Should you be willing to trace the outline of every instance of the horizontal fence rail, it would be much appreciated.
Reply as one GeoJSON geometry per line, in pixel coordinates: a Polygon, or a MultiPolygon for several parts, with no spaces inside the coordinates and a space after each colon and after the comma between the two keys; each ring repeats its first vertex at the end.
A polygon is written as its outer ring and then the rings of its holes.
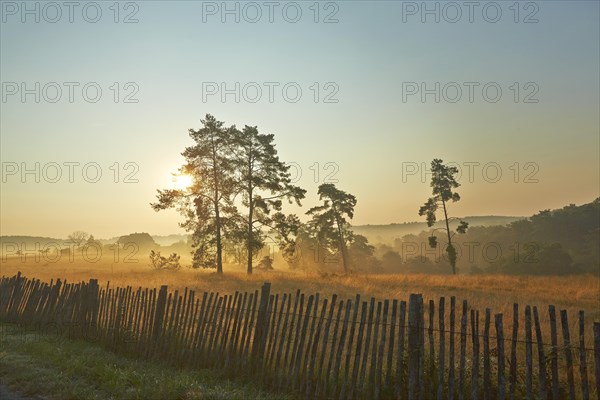
{"type": "Polygon", "coordinates": [[[265,283],[260,291],[226,294],[216,292],[197,294],[194,290],[170,291],[163,285],[160,289],[100,286],[97,281],[69,283],[58,280],[46,283],[19,275],[0,278],[0,321],[19,325],[33,331],[60,333],[70,338],[93,340],[116,352],[148,359],[158,359],[183,367],[220,369],[230,376],[254,381],[268,388],[313,399],[594,399],[600,392],[600,322],[593,323],[593,348],[586,347],[584,312],[579,311],[573,332],[566,310],[557,310],[552,304],[544,311],[535,306],[514,304],[512,318],[471,308],[465,299],[459,304],[454,297],[425,301],[420,294],[411,294],[406,301],[353,298],[341,300],[335,293],[329,298],[303,292],[271,294],[271,283],[265,283]]]}

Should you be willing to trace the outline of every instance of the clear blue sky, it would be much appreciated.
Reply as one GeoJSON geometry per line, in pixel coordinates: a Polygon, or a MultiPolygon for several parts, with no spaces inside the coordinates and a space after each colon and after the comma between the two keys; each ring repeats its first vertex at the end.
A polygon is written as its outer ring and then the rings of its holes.
{"type": "MultiPolygon", "coordinates": [[[[55,10],[40,8],[40,23],[30,14],[21,22],[21,2],[2,2],[1,47],[1,156],[5,175],[15,165],[42,169],[53,161],[62,166],[62,179],[53,184],[42,175],[38,184],[30,174],[22,184],[20,174],[3,176],[1,199],[1,235],[18,234],[63,236],[79,228],[102,238],[139,230],[159,234],[179,232],[176,213],[154,213],[147,204],[154,200],[155,189],[173,186],[169,175],[183,162],[180,153],[190,141],[186,130],[199,127],[199,120],[208,112],[229,124],[257,125],[262,132],[274,133],[281,158],[303,169],[299,183],[309,191],[305,207],[316,204],[316,187],[333,171],[339,187],[358,196],[355,224],[418,221],[417,211],[431,190],[418,174],[402,177],[402,169],[440,158],[463,165],[462,201],[453,206],[454,215],[529,215],[543,209],[591,201],[600,194],[599,182],[600,120],[599,1],[520,2],[518,16],[512,2],[497,2],[503,15],[493,24],[496,8],[479,2],[470,23],[467,7],[457,22],[451,23],[456,10],[440,1],[440,23],[412,7],[422,2],[364,1],[320,2],[318,23],[314,23],[314,2],[297,2],[303,14],[296,24],[285,20],[295,17],[295,4],[278,3],[270,23],[267,7],[258,2],[263,18],[252,24],[256,11],[239,2],[240,23],[230,14],[221,22],[221,2],[152,2],[120,3],[119,23],[114,23],[113,2],[99,2],[102,14],[97,24],[85,21],[81,7],[74,10],[72,24],[65,7],[58,23],[46,22],[55,17],[55,10]],[[257,81],[264,91],[256,104],[228,95],[223,103],[219,94],[203,98],[203,85],[225,82],[229,88],[257,81]],[[422,103],[420,93],[403,98],[409,82],[433,86],[456,82],[462,89],[462,98],[454,104],[447,100],[456,96],[452,84],[437,104],[432,93],[422,103]],[[24,81],[29,88],[55,81],[62,86],[62,97],[54,104],[46,100],[55,95],[51,86],[37,104],[33,95],[7,94],[24,81]],[[81,178],[81,166],[75,168],[74,183],[68,182],[66,162],[99,163],[103,176],[96,184],[81,178]],[[82,98],[81,86],[95,81],[102,90],[102,98],[95,104],[82,98]],[[281,87],[293,81],[302,89],[302,96],[296,104],[284,100],[281,87]],[[503,90],[498,103],[484,100],[481,87],[490,82],[503,90]],[[136,163],[138,183],[123,183],[126,162],[136,163]],[[264,81],[278,83],[271,104],[264,81]],[[123,96],[137,87],[136,103],[123,103],[123,96]],[[78,82],[71,104],[65,82],[78,82]],[[469,162],[479,163],[471,183],[467,176],[469,162]],[[110,86],[118,81],[120,100],[115,104],[110,86]],[[465,82],[477,82],[471,104],[465,82]],[[337,103],[324,103],[324,96],[335,90],[337,103]],[[124,17],[133,12],[138,23],[122,23],[124,17]],[[118,183],[113,182],[115,161],[121,170],[118,183]],[[496,166],[501,168],[502,178],[493,182],[496,166]],[[313,100],[315,81],[319,87],[319,102],[313,100]],[[314,180],[315,162],[319,163],[318,183],[314,180]],[[322,23],[330,13],[337,23],[322,23]],[[485,180],[480,168],[491,165],[485,180]],[[538,103],[522,102],[528,94],[538,103]],[[513,100],[518,82],[518,103],[513,100]]],[[[86,17],[93,20],[95,10],[88,7],[86,17]]]]}

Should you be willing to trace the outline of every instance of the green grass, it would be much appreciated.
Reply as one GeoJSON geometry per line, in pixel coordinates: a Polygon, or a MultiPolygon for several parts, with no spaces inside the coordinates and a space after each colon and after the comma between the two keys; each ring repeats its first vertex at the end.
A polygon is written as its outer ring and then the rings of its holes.
{"type": "Polygon", "coordinates": [[[74,341],[60,336],[30,331],[8,324],[0,324],[0,382],[19,394],[27,396],[40,396],[51,399],[215,399],[282,399],[291,398],[283,394],[262,391],[253,384],[229,380],[217,372],[209,370],[178,370],[171,366],[157,362],[146,362],[125,357],[106,351],[97,344],[86,341],[74,341]]]}

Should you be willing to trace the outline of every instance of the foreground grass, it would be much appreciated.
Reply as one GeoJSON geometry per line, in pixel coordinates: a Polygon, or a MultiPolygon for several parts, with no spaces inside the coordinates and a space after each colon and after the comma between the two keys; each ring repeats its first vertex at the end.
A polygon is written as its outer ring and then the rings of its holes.
{"type": "Polygon", "coordinates": [[[103,349],[96,344],[84,341],[72,341],[63,337],[25,330],[9,324],[0,324],[0,382],[15,392],[25,396],[36,396],[53,399],[286,399],[285,395],[265,392],[250,384],[227,380],[216,372],[207,370],[178,370],[168,365],[157,362],[145,362],[116,355],[103,349]]]}

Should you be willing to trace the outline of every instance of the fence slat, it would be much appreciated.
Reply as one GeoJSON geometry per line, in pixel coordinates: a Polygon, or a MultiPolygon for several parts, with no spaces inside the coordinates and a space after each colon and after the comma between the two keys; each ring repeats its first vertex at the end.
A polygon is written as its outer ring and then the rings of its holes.
{"type": "Polygon", "coordinates": [[[235,368],[236,372],[243,368],[242,363],[245,352],[247,342],[246,337],[250,336],[248,332],[252,327],[250,321],[250,315],[253,311],[253,305],[256,304],[256,293],[245,293],[242,302],[245,309],[242,307],[240,314],[241,321],[238,333],[239,339],[239,346],[238,343],[238,338],[235,339],[236,349],[235,353],[238,360],[234,368],[235,368]],[[247,302],[246,299],[246,295],[248,295],[247,302]]]}
{"type": "Polygon", "coordinates": [[[595,322],[593,326],[594,336],[594,343],[595,365],[595,370],[596,392],[597,396],[600,397],[600,322],[595,322]]]}
{"type": "Polygon", "coordinates": [[[418,314],[422,303],[422,296],[414,294],[411,294],[409,299],[408,322],[408,371],[409,375],[408,382],[408,395],[409,399],[417,399],[419,396],[420,378],[419,374],[421,353],[421,342],[420,338],[422,334],[420,331],[422,327],[420,319],[418,314]]]}
{"type": "MultiPolygon", "coordinates": [[[[270,345],[270,352],[268,358],[268,363],[267,368],[272,372],[276,371],[274,368],[274,357],[276,356],[275,352],[279,345],[282,341],[284,335],[279,335],[282,329],[281,325],[285,306],[288,301],[289,297],[287,293],[285,293],[282,298],[280,309],[277,320],[273,317],[274,328],[272,329],[273,337],[272,342],[270,345]]],[[[234,324],[234,330],[235,328],[235,322],[234,324]]]]}
{"type": "Polygon", "coordinates": [[[342,386],[339,398],[342,399],[346,398],[346,394],[348,390],[348,386],[350,373],[350,363],[351,357],[353,353],[353,342],[356,329],[358,316],[358,312],[360,308],[360,296],[361,295],[357,294],[355,299],[354,308],[352,319],[350,326],[350,330],[348,338],[348,343],[346,353],[345,361],[344,374],[342,382],[342,386]]]}
{"type": "Polygon", "coordinates": [[[477,400],[480,398],[479,393],[479,326],[479,310],[471,310],[471,320],[472,340],[473,350],[472,365],[471,388],[472,399],[477,400]]]}
{"type": "Polygon", "coordinates": [[[408,386],[403,385],[404,367],[404,343],[406,320],[406,302],[401,300],[400,305],[399,330],[397,353],[397,357],[396,374],[395,387],[394,391],[396,398],[405,398],[405,390],[408,386]]]}
{"type": "Polygon", "coordinates": [[[304,300],[305,296],[303,292],[300,296],[300,301],[297,318],[296,328],[293,339],[292,350],[291,356],[290,363],[288,367],[288,375],[286,380],[288,385],[291,385],[293,372],[296,362],[298,347],[300,339],[302,324],[302,319],[304,311],[304,300]]]}
{"type": "Polygon", "coordinates": [[[439,339],[438,371],[437,386],[437,400],[443,400],[444,396],[444,384],[445,362],[445,297],[440,297],[438,305],[438,317],[439,339]]]}
{"type": "Polygon", "coordinates": [[[216,328],[215,339],[212,344],[209,350],[210,359],[213,366],[219,363],[219,354],[220,344],[225,336],[223,330],[226,318],[230,308],[233,296],[231,295],[225,295],[220,312],[218,318],[218,323],[216,328]]]}
{"type": "MultiPolygon", "coordinates": [[[[280,362],[282,357],[284,345],[287,341],[286,340],[287,336],[286,336],[288,328],[288,321],[290,314],[291,302],[292,304],[291,298],[291,293],[288,297],[288,300],[286,308],[286,314],[284,320],[280,338],[278,346],[277,353],[273,370],[274,374],[274,378],[281,378],[280,371],[280,362]]],[[[280,380],[277,381],[280,382],[280,380]]]]}
{"type": "MultiPolygon", "coordinates": [[[[298,347],[296,361],[293,372],[292,377],[292,388],[296,388],[301,374],[301,366],[304,358],[303,353],[304,347],[306,340],[308,325],[310,321],[309,320],[315,299],[315,295],[310,295],[308,299],[306,310],[304,317],[304,321],[302,325],[300,340],[298,347]]],[[[336,367],[336,371],[340,370],[336,367]]]]}
{"type": "Polygon", "coordinates": [[[385,343],[386,345],[387,318],[389,310],[389,300],[385,300],[384,303],[383,313],[382,326],[381,340],[379,344],[379,350],[377,360],[377,364],[375,382],[375,399],[380,399],[381,395],[381,391],[383,371],[383,366],[385,343]]]}
{"type": "MultiPolygon", "coordinates": [[[[275,294],[274,299],[274,303],[270,306],[270,310],[269,312],[271,316],[270,321],[271,325],[269,329],[269,335],[267,345],[265,351],[265,359],[263,367],[263,372],[269,371],[269,365],[272,364],[272,356],[271,354],[274,343],[278,338],[274,337],[276,328],[277,316],[277,308],[279,300],[279,294],[275,294]]],[[[264,378],[266,378],[266,374],[264,374],[264,378]]]]}
{"type": "Polygon", "coordinates": [[[307,399],[310,399],[312,394],[315,379],[314,374],[317,355],[318,348],[321,332],[327,309],[328,302],[328,298],[324,298],[321,310],[321,314],[319,320],[311,345],[312,349],[310,354],[309,365],[305,395],[307,399]]]}
{"type": "Polygon", "coordinates": [[[200,321],[198,322],[198,326],[194,345],[193,356],[194,357],[192,361],[195,366],[200,365],[200,358],[199,356],[202,349],[206,334],[206,327],[212,305],[215,295],[214,293],[209,293],[208,300],[205,308],[203,304],[203,310],[200,321]]]}
{"type": "Polygon", "coordinates": [[[336,355],[335,366],[333,373],[333,378],[334,384],[332,393],[334,398],[338,393],[341,362],[345,342],[352,303],[349,299],[346,304],[346,308],[344,316],[342,329],[341,334],[339,339],[339,343],[336,355]]]}
{"type": "Polygon", "coordinates": [[[561,319],[561,323],[566,362],[567,364],[567,374],[569,389],[569,396],[571,400],[575,400],[575,386],[574,382],[573,359],[571,346],[570,339],[570,335],[568,321],[567,310],[560,310],[561,319]]]}
{"type": "Polygon", "coordinates": [[[312,320],[309,333],[307,339],[307,343],[304,357],[304,361],[302,366],[300,370],[300,377],[301,387],[306,386],[306,382],[302,383],[302,380],[306,379],[312,347],[316,325],[318,313],[319,301],[320,294],[316,292],[315,299],[312,314],[312,320]]]}
{"type": "Polygon", "coordinates": [[[435,360],[435,354],[434,333],[433,335],[434,329],[435,303],[434,300],[429,300],[429,310],[428,315],[429,319],[428,334],[429,360],[427,378],[426,382],[429,390],[433,390],[434,386],[435,360]]]}
{"type": "Polygon", "coordinates": [[[465,375],[466,357],[467,323],[467,301],[463,299],[462,310],[460,338],[460,350],[459,373],[459,379],[458,386],[459,390],[458,395],[459,400],[464,400],[465,384],[465,375]]]}
{"type": "Polygon", "coordinates": [[[584,311],[580,309],[579,314],[579,338],[580,348],[579,346],[580,354],[580,372],[581,380],[582,396],[584,400],[589,400],[589,386],[587,372],[587,367],[585,343],[584,311]]]}
{"type": "Polygon", "coordinates": [[[526,359],[526,397],[528,400],[532,398],[532,382],[533,378],[532,353],[532,328],[531,307],[528,305],[526,305],[525,310],[525,325],[526,341],[525,345],[526,347],[525,351],[526,359]]]}
{"type": "Polygon", "coordinates": [[[503,320],[503,314],[495,314],[495,322],[497,342],[498,358],[498,369],[497,392],[497,400],[504,400],[506,396],[505,389],[505,360],[504,343],[503,320]]]}
{"type": "Polygon", "coordinates": [[[385,395],[391,394],[391,389],[393,361],[395,341],[395,334],[397,314],[398,302],[395,298],[392,302],[392,309],[390,325],[389,342],[389,346],[387,362],[386,373],[385,385],[384,389],[385,395]]]}
{"type": "Polygon", "coordinates": [[[323,378],[323,370],[325,362],[325,358],[327,353],[329,338],[330,327],[333,321],[334,312],[337,301],[337,294],[333,294],[330,308],[326,324],[320,356],[319,365],[317,375],[317,379],[315,391],[315,397],[318,398],[321,391],[322,384],[319,380],[323,380],[323,382],[326,382],[326,378],[323,378]]]}
{"type": "Polygon", "coordinates": [[[321,390],[322,397],[327,397],[329,393],[331,385],[336,385],[335,379],[332,379],[331,371],[333,366],[334,356],[336,352],[336,346],[339,327],[342,313],[344,306],[344,302],[345,301],[341,300],[338,306],[338,310],[334,327],[332,334],[332,342],[330,348],[329,356],[327,366],[327,370],[324,381],[323,386],[321,390]]]}
{"type": "Polygon", "coordinates": [[[219,324],[220,316],[222,312],[226,307],[226,303],[228,299],[227,295],[218,298],[213,315],[210,321],[209,332],[209,336],[207,345],[206,350],[204,353],[205,365],[209,365],[213,360],[212,356],[212,352],[213,344],[217,338],[217,327],[219,324]]]}
{"type": "Polygon", "coordinates": [[[358,330],[358,334],[357,345],[355,354],[354,365],[351,380],[350,391],[349,398],[354,398],[355,392],[355,388],[358,383],[358,373],[360,365],[362,349],[363,341],[363,337],[367,312],[367,302],[362,302],[362,307],[361,311],[360,324],[358,330]]]}
{"type": "Polygon", "coordinates": [[[369,348],[371,337],[372,326],[375,309],[375,299],[371,297],[369,307],[369,312],[368,316],[367,323],[366,339],[364,345],[364,354],[362,358],[362,362],[360,375],[361,391],[365,394],[366,388],[366,375],[367,363],[369,356],[369,348]]]}
{"type": "Polygon", "coordinates": [[[538,375],[539,395],[541,399],[547,399],[546,376],[546,363],[543,340],[537,307],[534,305],[533,310],[535,327],[536,335],[536,339],[538,347],[538,360],[539,370],[538,375]]]}
{"type": "Polygon", "coordinates": [[[483,344],[484,348],[483,353],[483,396],[484,400],[490,400],[491,396],[490,390],[491,388],[491,375],[490,356],[490,352],[489,337],[491,313],[489,308],[486,308],[485,312],[484,327],[483,344]]]}
{"type": "MultiPolygon", "coordinates": [[[[235,313],[236,307],[239,302],[241,297],[239,292],[236,290],[233,296],[232,304],[228,305],[227,309],[227,313],[224,324],[223,330],[223,334],[221,342],[219,348],[219,353],[217,363],[220,366],[224,366],[225,362],[226,364],[227,348],[228,343],[233,336],[231,325],[234,313],[235,313]]],[[[193,297],[193,291],[192,294],[193,297]]]]}
{"type": "MultiPolygon", "coordinates": [[[[226,363],[225,367],[228,372],[231,373],[235,371],[235,363],[232,368],[231,364],[236,362],[239,346],[242,328],[243,328],[244,317],[247,306],[248,297],[248,293],[244,291],[244,295],[240,294],[240,301],[237,308],[236,313],[235,320],[233,328],[232,336],[229,342],[230,343],[228,353],[226,359],[226,363]]],[[[198,324],[201,323],[199,319],[198,324]]]]}
{"type": "Polygon", "coordinates": [[[448,400],[454,400],[454,396],[455,366],[455,309],[456,301],[455,296],[451,296],[450,309],[450,322],[449,353],[449,358],[448,385],[448,400]]]}
{"type": "Polygon", "coordinates": [[[379,330],[381,318],[382,306],[382,302],[377,302],[377,308],[376,319],[374,324],[374,328],[373,341],[371,352],[371,361],[369,371],[369,394],[372,399],[373,395],[374,397],[376,368],[378,355],[377,351],[378,349],[379,330]]]}
{"type": "Polygon", "coordinates": [[[248,326],[247,334],[242,344],[243,348],[242,355],[242,363],[240,363],[242,370],[246,371],[248,367],[250,356],[250,343],[252,335],[252,328],[255,327],[257,314],[258,290],[255,290],[252,297],[248,326]]]}
{"type": "Polygon", "coordinates": [[[548,307],[550,324],[551,336],[551,343],[552,347],[551,354],[551,362],[552,396],[553,400],[559,400],[560,397],[559,386],[560,385],[558,371],[558,343],[557,334],[556,315],[556,311],[554,305],[551,305],[548,307]]]}
{"type": "Polygon", "coordinates": [[[515,392],[517,379],[517,344],[518,334],[519,318],[518,303],[513,303],[513,327],[512,331],[511,352],[510,368],[509,377],[509,396],[510,400],[514,400],[515,396],[515,392]]]}

